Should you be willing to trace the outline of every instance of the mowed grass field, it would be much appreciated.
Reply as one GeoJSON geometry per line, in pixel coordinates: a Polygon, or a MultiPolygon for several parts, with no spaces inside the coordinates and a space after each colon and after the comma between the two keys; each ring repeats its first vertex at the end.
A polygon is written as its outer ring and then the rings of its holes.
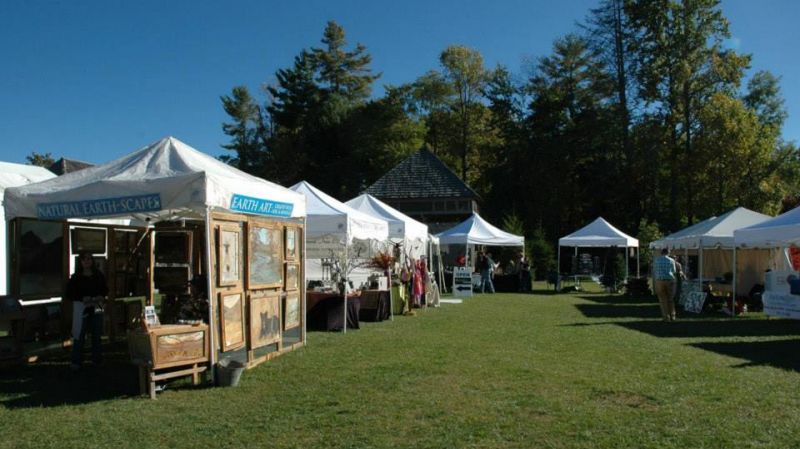
{"type": "Polygon", "coordinates": [[[124,350],[102,370],[88,369],[76,376],[68,372],[65,359],[0,373],[0,447],[212,447],[337,448],[800,448],[800,321],[769,320],[757,314],[744,318],[685,316],[677,323],[661,323],[656,302],[596,292],[553,295],[543,290],[532,295],[512,294],[479,295],[460,304],[419,311],[415,317],[396,317],[394,322],[362,323],[362,328],[346,333],[309,333],[308,346],[245,372],[238,388],[194,388],[173,384],[154,401],[134,396],[137,387],[134,369],[124,364],[124,350]]]}

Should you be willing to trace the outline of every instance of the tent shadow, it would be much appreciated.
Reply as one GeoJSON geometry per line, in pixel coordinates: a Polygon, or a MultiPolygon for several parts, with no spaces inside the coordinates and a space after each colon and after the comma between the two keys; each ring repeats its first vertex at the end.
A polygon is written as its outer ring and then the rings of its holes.
{"type": "Polygon", "coordinates": [[[690,344],[690,346],[749,361],[733,367],[744,368],[754,366],[768,366],[791,371],[800,372],[800,359],[797,355],[797,348],[800,343],[800,339],[777,340],[753,342],[711,342],[690,344]]]}
{"type": "Polygon", "coordinates": [[[657,318],[661,317],[659,305],[655,304],[640,305],[634,304],[598,303],[596,304],[576,304],[575,306],[585,317],[590,318],[657,318]]]}
{"type": "Polygon", "coordinates": [[[82,404],[111,399],[138,395],[138,370],[127,360],[127,351],[123,352],[118,347],[113,350],[106,350],[104,364],[97,367],[88,362],[80,371],[74,372],[70,371],[69,357],[65,355],[48,355],[46,360],[30,365],[21,365],[0,370],[0,404],[8,409],[38,407],[49,407],[70,404],[82,404]]]}
{"type": "Polygon", "coordinates": [[[698,319],[680,319],[676,322],[666,323],[659,321],[647,321],[617,322],[616,324],[625,328],[649,334],[656,337],[675,338],[731,337],[756,337],[779,336],[800,336],[800,322],[794,320],[738,319],[723,318],[718,320],[698,319]]]}
{"type": "Polygon", "coordinates": [[[580,295],[578,298],[598,303],[605,304],[658,304],[658,300],[656,298],[640,297],[632,297],[621,295],[609,295],[605,293],[601,295],[580,295]]]}

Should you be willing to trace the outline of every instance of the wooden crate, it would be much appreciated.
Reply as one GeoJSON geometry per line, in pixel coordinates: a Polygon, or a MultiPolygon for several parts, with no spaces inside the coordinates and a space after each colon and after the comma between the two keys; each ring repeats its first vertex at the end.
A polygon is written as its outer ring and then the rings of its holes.
{"type": "Polygon", "coordinates": [[[131,359],[136,364],[149,366],[154,370],[199,363],[209,362],[209,338],[208,327],[205,323],[198,325],[164,325],[146,330],[138,330],[130,332],[128,340],[131,359]]]}

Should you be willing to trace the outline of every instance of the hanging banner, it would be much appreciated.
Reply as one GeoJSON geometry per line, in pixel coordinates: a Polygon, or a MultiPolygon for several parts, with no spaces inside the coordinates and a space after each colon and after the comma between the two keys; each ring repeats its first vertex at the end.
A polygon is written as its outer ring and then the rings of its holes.
{"type": "Polygon", "coordinates": [[[144,212],[149,212],[161,210],[161,199],[159,194],[147,194],[143,195],[113,198],[106,198],[93,200],[53,203],[43,203],[37,204],[37,216],[41,219],[60,219],[105,216],[126,215],[144,212]]]}
{"type": "Polygon", "coordinates": [[[293,204],[274,201],[246,196],[235,193],[232,197],[229,209],[233,211],[252,214],[282,217],[291,217],[293,209],[293,204]]]}

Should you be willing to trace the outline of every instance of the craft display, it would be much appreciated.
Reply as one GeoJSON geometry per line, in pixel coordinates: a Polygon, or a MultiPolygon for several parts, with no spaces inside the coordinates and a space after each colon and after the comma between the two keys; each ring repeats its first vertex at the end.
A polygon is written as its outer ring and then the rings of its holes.
{"type": "Polygon", "coordinates": [[[240,229],[236,226],[226,226],[220,228],[218,254],[219,261],[218,266],[218,282],[220,286],[227,286],[236,285],[240,282],[241,248],[240,229]]]}
{"type": "Polygon", "coordinates": [[[220,317],[221,321],[220,325],[222,332],[222,348],[223,352],[240,347],[244,344],[245,340],[244,305],[242,292],[237,293],[220,293],[220,317]]]}
{"type": "Polygon", "coordinates": [[[250,303],[250,347],[253,349],[276,343],[280,340],[281,323],[280,310],[281,299],[279,294],[270,294],[272,295],[251,298],[250,303]]]}
{"type": "Polygon", "coordinates": [[[285,303],[284,330],[286,330],[299,326],[301,321],[301,306],[299,293],[290,293],[286,295],[285,303]]]}
{"type": "Polygon", "coordinates": [[[281,286],[283,281],[282,271],[282,251],[283,236],[280,227],[269,227],[258,225],[250,225],[248,237],[249,247],[249,255],[248,284],[249,288],[268,288],[281,286]]]}

